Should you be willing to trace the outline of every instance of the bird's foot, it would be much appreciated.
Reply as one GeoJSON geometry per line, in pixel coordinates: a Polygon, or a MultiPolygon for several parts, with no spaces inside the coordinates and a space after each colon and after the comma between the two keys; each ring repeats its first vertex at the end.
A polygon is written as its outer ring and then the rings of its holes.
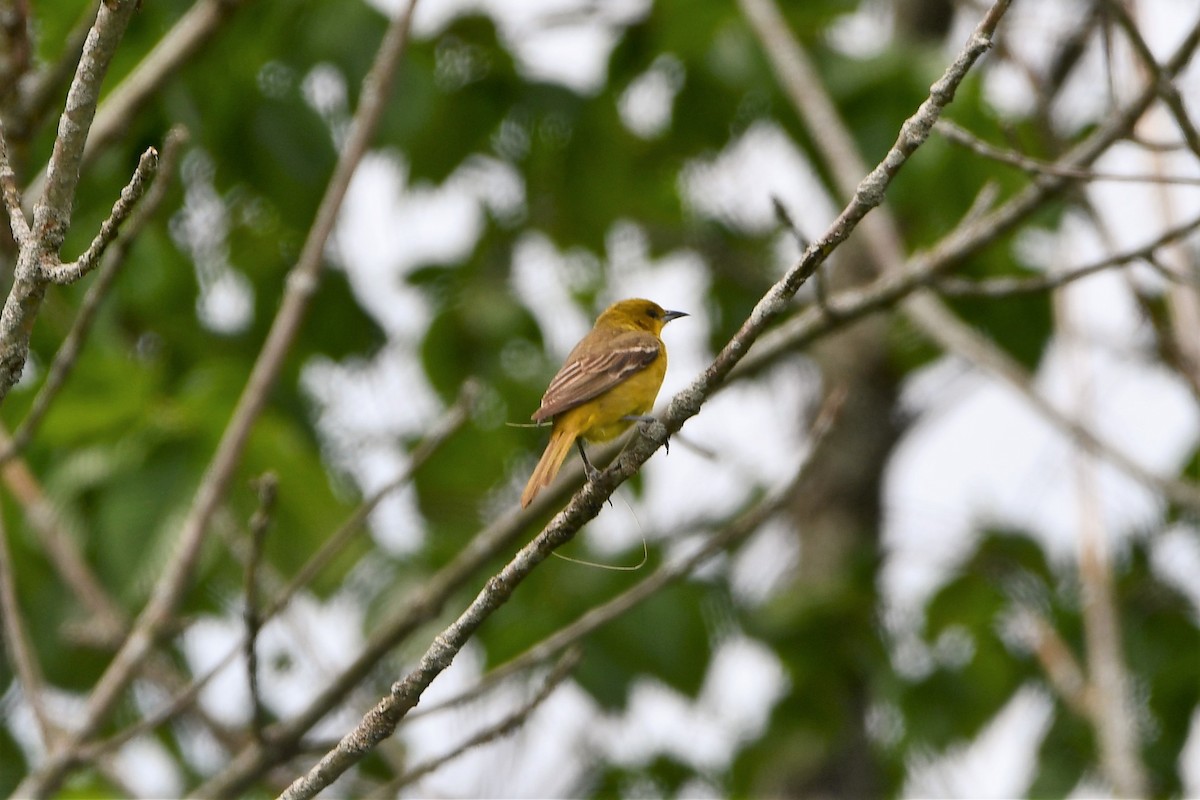
{"type": "MultiPolygon", "coordinates": [[[[645,435],[649,436],[653,425],[659,422],[653,415],[647,414],[642,415],[628,415],[622,418],[623,420],[638,423],[640,431],[645,435]]],[[[663,440],[665,451],[669,456],[670,440],[669,436],[663,440]]]]}
{"type": "MultiPolygon", "coordinates": [[[[582,459],[586,479],[590,482],[594,482],[598,480],[602,472],[592,464],[586,453],[581,440],[577,439],[576,444],[582,459]]],[[[606,500],[611,507],[613,503],[611,496],[606,500]]]]}

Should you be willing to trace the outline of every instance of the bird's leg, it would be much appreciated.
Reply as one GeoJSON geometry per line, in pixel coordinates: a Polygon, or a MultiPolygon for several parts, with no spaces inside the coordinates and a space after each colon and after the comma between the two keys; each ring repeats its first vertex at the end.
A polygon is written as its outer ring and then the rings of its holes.
{"type": "MultiPolygon", "coordinates": [[[[636,422],[643,427],[643,433],[647,432],[644,426],[657,422],[657,418],[650,414],[644,414],[640,415],[627,415],[621,418],[624,421],[636,422]]],[[[665,452],[669,455],[670,440],[668,436],[664,441],[664,446],[665,452]]]]}
{"type": "Polygon", "coordinates": [[[576,439],[576,444],[583,461],[585,474],[589,482],[593,482],[598,479],[600,472],[591,462],[587,455],[583,445],[582,439],[576,439]]]}
{"type": "MultiPolygon", "coordinates": [[[[578,449],[583,461],[585,474],[589,482],[593,482],[598,479],[600,475],[600,471],[592,465],[586,453],[582,440],[577,438],[575,441],[578,449]]],[[[611,495],[607,500],[610,507],[614,504],[611,495]]]]}

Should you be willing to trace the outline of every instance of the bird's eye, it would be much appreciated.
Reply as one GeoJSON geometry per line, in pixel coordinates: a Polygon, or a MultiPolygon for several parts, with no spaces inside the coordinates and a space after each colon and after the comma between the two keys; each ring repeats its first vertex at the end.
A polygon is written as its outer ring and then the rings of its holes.
{"type": "Polygon", "coordinates": [[[646,315],[651,318],[658,318],[658,315],[654,309],[652,308],[646,310],[646,315]]]}

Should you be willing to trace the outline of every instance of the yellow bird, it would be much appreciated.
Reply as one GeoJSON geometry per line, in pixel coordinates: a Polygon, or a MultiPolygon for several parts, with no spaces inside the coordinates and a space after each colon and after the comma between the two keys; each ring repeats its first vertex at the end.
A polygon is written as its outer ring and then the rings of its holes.
{"type": "Polygon", "coordinates": [[[522,494],[521,507],[527,507],[541,489],[554,479],[572,443],[576,442],[590,480],[597,472],[586,455],[582,441],[603,442],[615,438],[650,413],[664,378],[667,364],[666,348],[660,336],[663,328],[669,321],[688,315],[683,312],[665,310],[654,302],[643,299],[628,299],[615,303],[600,315],[591,331],[573,348],[562,367],[550,383],[532,420],[539,422],[552,419],[553,425],[550,441],[522,494]]]}

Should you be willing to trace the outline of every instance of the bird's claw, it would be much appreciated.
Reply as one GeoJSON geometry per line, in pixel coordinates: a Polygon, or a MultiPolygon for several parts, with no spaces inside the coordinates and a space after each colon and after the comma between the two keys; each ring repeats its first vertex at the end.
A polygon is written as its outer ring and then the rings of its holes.
{"type": "MultiPolygon", "coordinates": [[[[645,415],[634,418],[638,423],[640,432],[647,437],[651,435],[654,425],[658,422],[657,418],[651,415],[645,415]]],[[[670,444],[670,436],[668,434],[663,443],[665,453],[669,456],[670,444]]]]}

